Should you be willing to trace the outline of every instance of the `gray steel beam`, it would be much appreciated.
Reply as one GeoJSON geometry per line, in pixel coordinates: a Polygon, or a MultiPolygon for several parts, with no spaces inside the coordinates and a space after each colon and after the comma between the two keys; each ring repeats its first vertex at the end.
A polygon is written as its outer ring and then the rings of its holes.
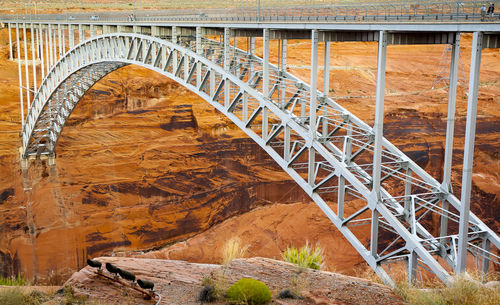
{"type": "Polygon", "coordinates": [[[29,72],[28,51],[27,52],[28,47],[27,45],[28,43],[26,27],[26,23],[23,23],[23,33],[24,59],[25,73],[25,77],[26,83],[25,81],[26,91],[27,111],[29,111],[30,103],[31,99],[30,96],[30,92],[29,85],[30,87],[29,72]]]}
{"type": "MultiPolygon", "coordinates": [[[[231,45],[230,47],[231,33],[231,29],[225,27],[224,32],[224,60],[223,64],[224,70],[228,73],[230,73],[230,62],[232,58],[230,57],[230,53],[231,45]]],[[[224,105],[226,108],[229,106],[230,100],[230,94],[231,86],[230,88],[230,83],[227,79],[224,83],[224,105]]]]}
{"type": "Polygon", "coordinates": [[[384,113],[384,102],[386,59],[387,47],[387,33],[382,30],[379,34],[379,40],[377,70],[376,99],[374,128],[373,128],[375,139],[373,157],[373,169],[372,174],[373,178],[372,183],[372,194],[371,201],[369,204],[372,211],[371,232],[371,238],[370,249],[372,257],[377,257],[378,245],[379,212],[377,208],[381,200],[381,172],[382,150],[383,127],[384,113]]]}
{"type": "Polygon", "coordinates": [[[483,36],[482,32],[474,32],[471,55],[471,65],[469,83],[469,88],[465,137],[463,169],[462,178],[461,202],[460,213],[457,266],[455,272],[460,273],[465,272],[466,267],[467,247],[469,227],[470,203],[470,198],[472,183],[473,160],[477,112],[477,103],[480,68],[482,48],[483,36]]]}
{"type": "Polygon", "coordinates": [[[20,36],[19,29],[19,23],[16,23],[16,43],[17,47],[18,67],[19,88],[20,101],[21,115],[21,126],[24,127],[24,109],[23,92],[23,88],[21,62],[20,43],[19,34],[20,36]]]}
{"type": "Polygon", "coordinates": [[[324,73],[323,92],[324,96],[328,97],[329,95],[329,91],[330,71],[330,43],[329,41],[325,41],[324,56],[324,73]]]}
{"type": "MultiPolygon", "coordinates": [[[[33,89],[36,93],[37,89],[37,82],[36,63],[35,50],[35,35],[34,24],[32,23],[29,25],[31,26],[30,30],[31,34],[31,39],[32,59],[32,65],[33,85],[33,89]]],[[[28,108],[29,110],[29,105],[28,108]]]]}
{"type": "MultiPolygon", "coordinates": [[[[458,69],[460,53],[460,33],[456,33],[455,42],[452,47],[452,52],[451,56],[449,80],[448,109],[445,149],[445,155],[443,169],[443,175],[442,188],[446,191],[452,192],[451,177],[451,173],[453,149],[456,103],[456,95],[458,75],[458,69]]],[[[443,237],[448,235],[448,214],[449,204],[447,200],[443,200],[442,203],[443,214],[441,218],[440,231],[440,236],[443,237]]],[[[442,238],[441,243],[447,242],[442,238]]]]}

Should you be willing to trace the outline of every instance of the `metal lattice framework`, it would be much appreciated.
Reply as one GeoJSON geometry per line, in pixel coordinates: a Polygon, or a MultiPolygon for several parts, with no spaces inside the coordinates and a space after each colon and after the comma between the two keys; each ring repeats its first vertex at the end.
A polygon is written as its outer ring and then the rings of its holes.
{"type": "MultiPolygon", "coordinates": [[[[226,116],[265,150],[305,191],[380,277],[388,284],[393,284],[387,264],[406,261],[410,280],[414,280],[419,270],[427,269],[446,283],[450,275],[448,270],[456,270],[459,263],[458,229],[460,221],[461,202],[450,191],[384,138],[377,130],[381,126],[370,127],[324,94],[311,88],[316,88],[315,78],[310,86],[282,69],[269,63],[269,29],[263,29],[264,59],[230,45],[230,29],[225,29],[223,43],[204,38],[197,27],[196,36],[184,38],[177,44],[161,38],[131,33],[113,33],[94,37],[74,47],[52,66],[35,95],[22,132],[24,157],[54,154],[57,141],[69,116],[86,91],[107,74],[126,65],[135,64],[165,75],[197,94],[226,116]],[[439,229],[433,227],[432,214],[441,218],[439,229]],[[370,239],[366,240],[366,230],[359,226],[370,226],[370,239]]],[[[480,261],[479,265],[486,273],[490,262],[500,265],[500,259],[491,248],[500,249],[500,238],[471,212],[467,223],[466,250],[480,261]]],[[[318,47],[317,31],[312,30],[313,50],[318,47]]],[[[381,32],[379,52],[384,52],[384,32],[381,32]]],[[[317,61],[313,56],[312,68],[317,70],[317,61]]]]}

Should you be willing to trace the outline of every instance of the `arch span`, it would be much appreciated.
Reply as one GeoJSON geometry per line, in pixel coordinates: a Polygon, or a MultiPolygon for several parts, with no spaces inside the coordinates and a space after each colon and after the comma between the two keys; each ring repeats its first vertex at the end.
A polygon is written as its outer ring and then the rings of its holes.
{"type": "MultiPolygon", "coordinates": [[[[227,117],[265,150],[309,195],[379,276],[387,283],[393,284],[384,265],[403,260],[407,262],[409,274],[414,277],[417,269],[423,267],[431,271],[445,282],[450,277],[444,265],[456,266],[456,231],[435,236],[430,232],[435,232],[424,219],[434,212],[458,224],[457,215],[443,210],[440,206],[447,204],[459,211],[461,202],[421,168],[389,142],[383,139],[381,180],[385,183],[378,198],[371,189],[373,170],[373,147],[374,135],[371,128],[339,105],[319,92],[311,92],[309,86],[288,73],[244,51],[206,39],[184,41],[184,47],[159,38],[144,35],[115,33],[93,37],[72,49],[56,63],[44,80],[32,103],[23,132],[23,157],[54,153],[57,141],[68,118],[80,99],[90,87],[107,74],[125,65],[135,64],[163,74],[196,93],[227,117]],[[366,235],[353,227],[365,225],[371,233],[369,243],[365,239],[366,235]],[[311,93],[320,96],[317,107],[310,107],[311,93]],[[349,204],[356,200],[366,202],[361,208],[349,204]]],[[[471,213],[470,222],[470,251],[498,264],[499,258],[476,246],[480,243],[488,243],[500,249],[499,237],[471,213]]]]}

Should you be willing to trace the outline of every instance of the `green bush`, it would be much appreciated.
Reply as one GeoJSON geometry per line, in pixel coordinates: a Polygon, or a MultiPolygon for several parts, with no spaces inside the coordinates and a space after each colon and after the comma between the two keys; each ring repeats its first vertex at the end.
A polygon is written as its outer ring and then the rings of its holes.
{"type": "Polygon", "coordinates": [[[244,304],[253,305],[264,304],[271,300],[272,295],[269,289],[266,284],[260,281],[248,278],[242,278],[237,282],[230,287],[226,293],[226,298],[233,304],[244,304]]]}
{"type": "Polygon", "coordinates": [[[307,242],[306,245],[298,249],[294,247],[288,247],[285,251],[282,256],[284,261],[296,264],[300,267],[313,269],[318,270],[321,268],[323,260],[323,251],[320,246],[317,246],[313,249],[307,242]]]}

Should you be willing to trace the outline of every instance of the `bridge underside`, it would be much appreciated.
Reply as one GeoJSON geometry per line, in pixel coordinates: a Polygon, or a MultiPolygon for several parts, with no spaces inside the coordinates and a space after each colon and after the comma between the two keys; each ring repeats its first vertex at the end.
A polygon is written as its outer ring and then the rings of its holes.
{"type": "MultiPolygon", "coordinates": [[[[319,40],[352,39],[347,33],[333,37],[313,30],[309,37],[313,47],[311,82],[310,86],[287,72],[283,65],[279,67],[269,64],[269,40],[279,34],[291,38],[304,33],[274,33],[268,29],[259,32],[241,31],[246,37],[263,36],[263,59],[253,55],[254,44],[248,53],[231,45],[230,38],[237,33],[224,28],[222,42],[206,39],[198,26],[193,34],[177,38],[176,33],[156,33],[166,37],[176,36],[175,43],[147,35],[128,33],[119,33],[96,36],[74,47],[57,61],[48,72],[33,100],[23,131],[23,157],[54,154],[57,141],[72,111],[86,91],[107,74],[128,64],[135,64],[163,74],[196,93],[229,118],[258,144],[304,189],[366,261],[386,283],[393,284],[387,265],[403,261],[407,267],[409,279],[414,281],[419,271],[428,270],[444,281],[448,280],[450,270],[458,270],[460,265],[460,241],[465,240],[465,250],[477,258],[483,271],[487,271],[490,263],[500,264],[500,259],[491,248],[500,249],[500,238],[467,209],[467,218],[463,224],[462,213],[463,205],[451,192],[447,186],[438,182],[382,136],[382,126],[378,123],[373,129],[321,92],[310,88],[317,88],[317,52],[319,40]],[[432,218],[441,218],[439,231],[432,227],[432,218]],[[354,202],[361,200],[367,203],[362,207],[354,208],[354,202]],[[464,238],[460,238],[460,226],[468,228],[464,238]],[[370,231],[370,240],[366,242],[363,236],[370,231]]],[[[379,41],[379,61],[385,61],[385,48],[388,43],[401,43],[406,38],[381,31],[374,35],[365,35],[366,39],[379,41]]],[[[377,86],[377,114],[383,123],[383,87],[377,86]],[[382,104],[378,103],[382,93],[382,104]]],[[[438,43],[456,43],[457,36],[447,33],[438,43]]],[[[282,44],[282,56],[286,57],[286,44],[282,44]]],[[[378,80],[386,73],[379,68],[378,80]]]]}

